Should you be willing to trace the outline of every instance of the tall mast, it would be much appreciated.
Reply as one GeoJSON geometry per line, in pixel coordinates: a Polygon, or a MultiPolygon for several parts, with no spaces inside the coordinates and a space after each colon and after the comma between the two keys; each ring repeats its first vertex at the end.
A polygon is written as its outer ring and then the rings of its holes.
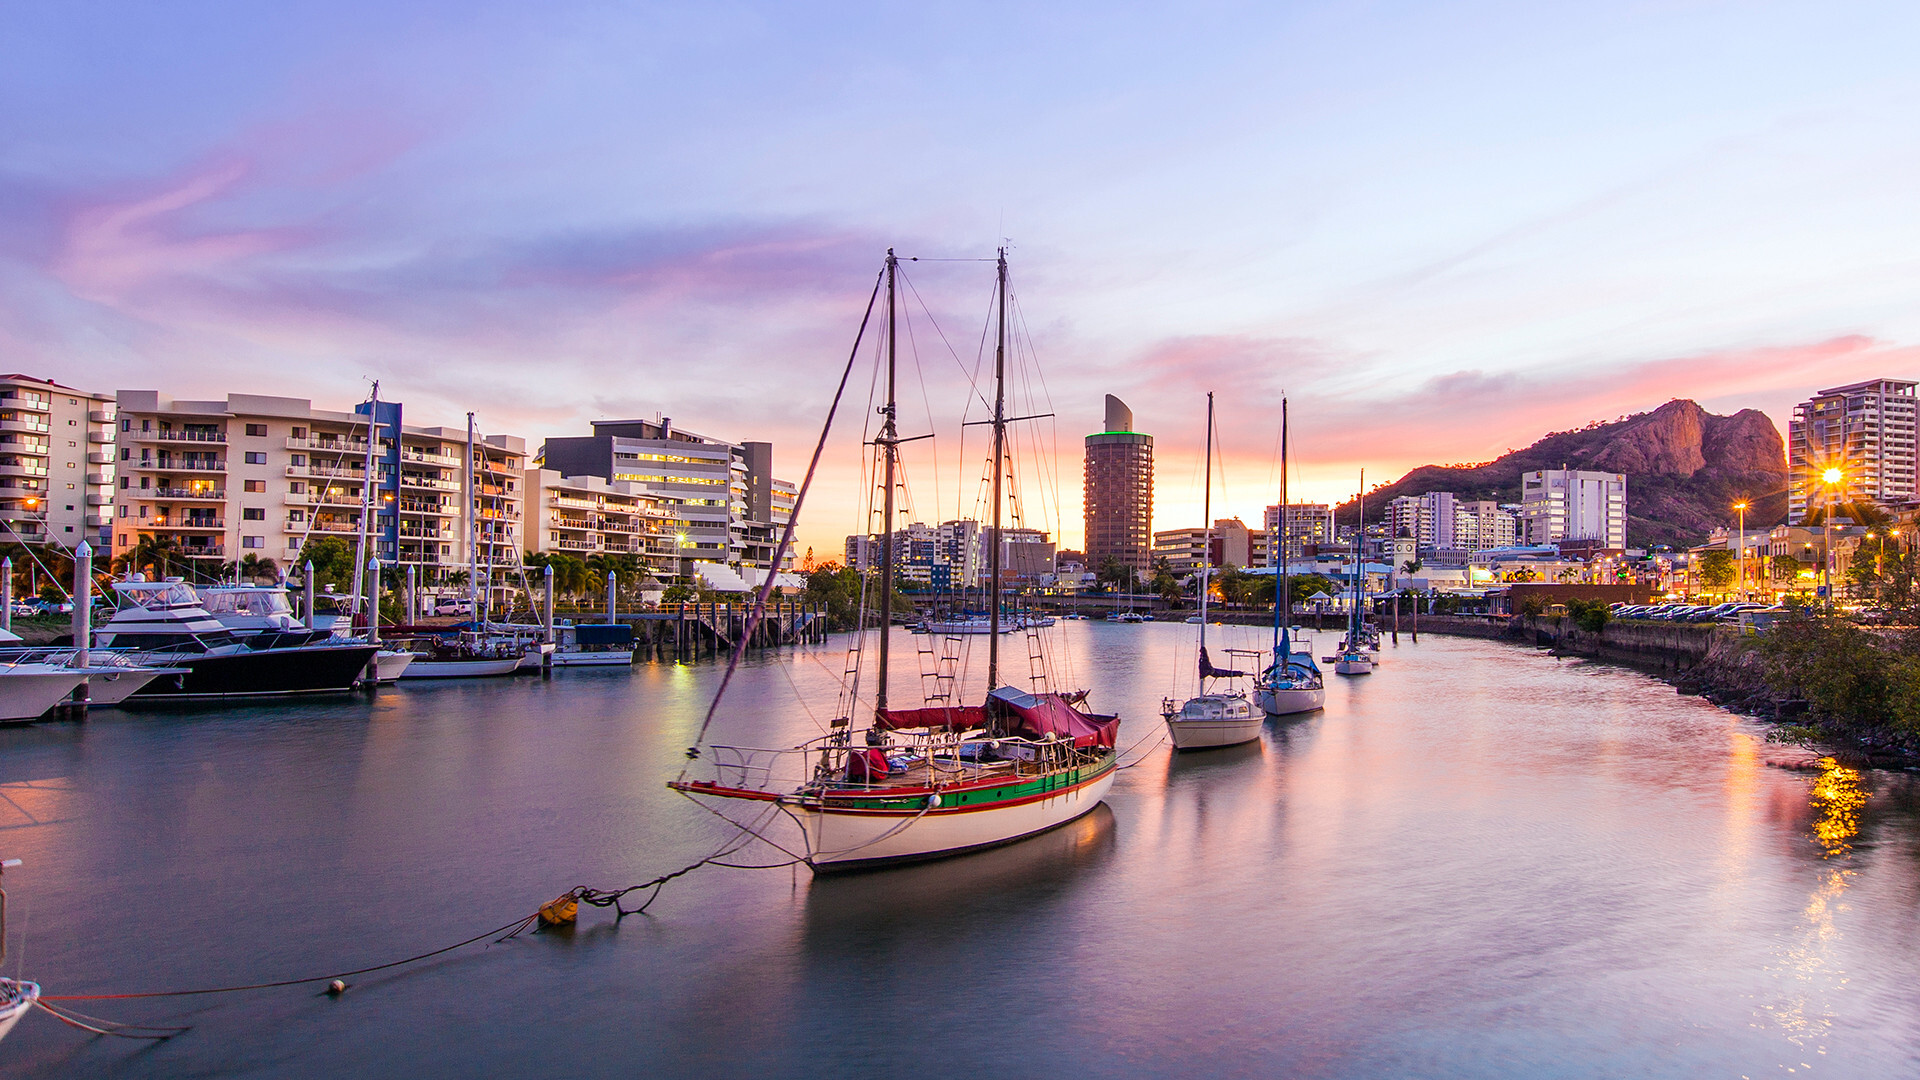
{"type": "Polygon", "coordinates": [[[889,644],[895,559],[893,545],[897,442],[895,394],[896,374],[896,281],[897,258],[890,247],[886,260],[887,296],[887,373],[884,404],[880,411],[883,418],[881,431],[875,441],[884,456],[883,539],[881,559],[880,621],[876,699],[876,715],[883,718],[888,708],[889,644]]]}
{"type": "MultiPolygon", "coordinates": [[[[1280,570],[1278,579],[1279,587],[1275,602],[1274,642],[1276,653],[1282,651],[1284,630],[1290,626],[1290,585],[1287,470],[1288,466],[1288,422],[1287,401],[1283,396],[1280,465],[1279,549],[1280,570]]],[[[1276,663],[1285,663],[1285,657],[1276,655],[1276,663]]]]}
{"type": "Polygon", "coordinates": [[[1364,504],[1365,500],[1364,467],[1360,471],[1360,482],[1357,500],[1357,511],[1354,548],[1355,562],[1354,596],[1349,645],[1356,647],[1362,625],[1361,604],[1364,593],[1364,504]]]}
{"type": "Polygon", "coordinates": [[[1203,542],[1200,584],[1200,620],[1199,647],[1204,658],[1211,559],[1211,525],[1210,502],[1211,456],[1213,437],[1214,393],[1208,392],[1203,476],[1203,542]]]}
{"type": "MultiPolygon", "coordinates": [[[[361,509],[357,539],[352,589],[355,605],[363,604],[363,577],[367,556],[369,520],[373,505],[372,492],[374,481],[375,456],[374,452],[377,432],[378,380],[373,382],[370,402],[366,452],[363,473],[361,509]]],[[[370,628],[378,617],[378,604],[368,604],[368,624],[370,628]]],[[[373,582],[373,588],[378,589],[378,582],[373,582]]]]}
{"type": "Polygon", "coordinates": [[[997,270],[998,322],[996,351],[992,481],[993,510],[989,538],[989,609],[990,615],[987,684],[989,693],[997,687],[998,648],[1001,618],[1000,605],[1001,579],[1002,479],[1006,429],[1004,379],[1007,319],[1006,303],[1007,283],[1007,265],[1004,248],[998,250],[997,270]]]}
{"type": "Polygon", "coordinates": [[[475,445],[474,440],[474,412],[468,412],[467,418],[466,460],[465,464],[467,537],[469,550],[469,571],[468,592],[471,619],[477,620],[479,615],[478,586],[478,484],[473,461],[475,445]]]}

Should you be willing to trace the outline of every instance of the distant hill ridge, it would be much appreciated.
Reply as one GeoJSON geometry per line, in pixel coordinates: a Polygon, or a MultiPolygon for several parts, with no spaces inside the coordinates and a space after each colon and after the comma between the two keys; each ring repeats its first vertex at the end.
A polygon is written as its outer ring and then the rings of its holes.
{"type": "MultiPolygon", "coordinates": [[[[1629,543],[1636,546],[1693,543],[1735,517],[1730,504],[1745,499],[1751,504],[1746,516],[1748,529],[1765,529],[1786,520],[1787,467],[1782,437],[1766,414],[1750,408],[1726,417],[1708,413],[1692,400],[1675,399],[1652,411],[1575,430],[1549,434],[1532,445],[1480,465],[1422,466],[1367,494],[1367,519],[1379,520],[1394,497],[1449,490],[1464,498],[1519,502],[1521,473],[1564,467],[1622,473],[1628,476],[1629,543]]],[[[1354,501],[1337,508],[1342,521],[1353,521],[1354,501]]]]}

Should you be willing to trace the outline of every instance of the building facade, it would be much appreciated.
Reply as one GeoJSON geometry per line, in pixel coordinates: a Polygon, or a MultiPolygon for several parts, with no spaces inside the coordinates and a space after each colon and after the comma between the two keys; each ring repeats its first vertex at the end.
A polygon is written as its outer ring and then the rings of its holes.
{"type": "Polygon", "coordinates": [[[1520,533],[1518,506],[1504,506],[1492,500],[1462,500],[1455,503],[1454,534],[1457,547],[1468,552],[1511,546],[1518,542],[1520,533]]]}
{"type": "Polygon", "coordinates": [[[1263,534],[1252,531],[1238,518],[1214,520],[1209,547],[1209,530],[1202,528],[1164,530],[1154,533],[1154,563],[1164,558],[1175,575],[1186,576],[1196,572],[1201,568],[1203,551],[1210,554],[1208,565],[1219,570],[1230,565],[1239,568],[1266,565],[1269,550],[1263,534]]]}
{"type": "MultiPolygon", "coordinates": [[[[694,561],[734,567],[771,568],[774,551],[791,517],[797,486],[772,476],[772,446],[767,443],[734,443],[674,428],[669,417],[651,420],[594,421],[592,436],[549,438],[542,448],[539,464],[564,476],[590,476],[632,484],[634,494],[651,499],[666,514],[659,519],[672,551],[650,551],[649,566],[657,575],[691,576],[694,561]]],[[[779,569],[790,569],[797,556],[788,550],[779,569]]]]}
{"type": "Polygon", "coordinates": [[[382,402],[375,422],[372,484],[368,486],[368,404],[348,413],[314,409],[308,399],[235,394],[218,401],[175,400],[153,391],[122,391],[117,394],[114,454],[117,476],[111,546],[114,557],[127,555],[145,538],[164,541],[190,575],[207,580],[248,558],[289,571],[308,539],[330,535],[357,543],[365,505],[370,553],[389,565],[412,566],[421,586],[444,587],[474,564],[496,588],[517,587],[521,562],[525,444],[517,435],[476,436],[469,470],[465,429],[405,426],[400,403],[382,402]]]}
{"type": "Polygon", "coordinates": [[[665,529],[669,515],[656,500],[625,481],[611,481],[595,476],[564,476],[553,470],[533,466],[526,471],[524,487],[528,509],[527,535],[531,550],[543,553],[566,553],[582,559],[596,555],[636,556],[648,568],[672,558],[672,539],[665,529]]]}
{"type": "Polygon", "coordinates": [[[1522,475],[1521,513],[1524,543],[1531,545],[1553,544],[1563,540],[1597,540],[1609,548],[1625,549],[1627,530],[1626,476],[1619,474],[1564,469],[1531,471],[1522,475]]]}
{"type": "Polygon", "coordinates": [[[1281,558],[1297,559],[1303,557],[1310,545],[1316,550],[1335,544],[1336,538],[1334,514],[1331,505],[1322,503],[1296,503],[1266,506],[1264,516],[1264,530],[1267,535],[1267,549],[1271,554],[1262,560],[1260,565],[1277,565],[1281,558]],[[1284,532],[1286,552],[1279,552],[1284,532]]]}
{"type": "Polygon", "coordinates": [[[1153,437],[1133,431],[1133,414],[1116,396],[1105,396],[1105,431],[1085,437],[1083,496],[1086,556],[1089,567],[1097,573],[1111,560],[1142,575],[1149,572],[1153,556],[1153,437]]]}
{"type": "Polygon", "coordinates": [[[1879,379],[1824,390],[1794,408],[1788,431],[1789,483],[1789,522],[1800,525],[1831,499],[1839,504],[1866,500],[1887,507],[1915,499],[1920,459],[1916,454],[1916,382],[1879,379]],[[1822,478],[1829,468],[1839,469],[1841,480],[1832,486],[1822,478]]]}
{"type": "Polygon", "coordinates": [[[1418,551],[1457,550],[1456,523],[1457,499],[1452,492],[1435,491],[1416,496],[1400,496],[1389,501],[1385,513],[1388,536],[1395,539],[1403,534],[1413,539],[1418,551]]]}
{"type": "Polygon", "coordinates": [[[110,537],[115,471],[113,456],[114,400],[112,395],[80,390],[22,374],[0,375],[0,540],[32,544],[51,542],[71,550],[83,539],[105,548],[110,537]]]}

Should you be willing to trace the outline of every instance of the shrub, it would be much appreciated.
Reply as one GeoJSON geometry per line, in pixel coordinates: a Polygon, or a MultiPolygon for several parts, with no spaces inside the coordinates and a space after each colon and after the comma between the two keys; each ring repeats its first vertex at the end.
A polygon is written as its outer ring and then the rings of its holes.
{"type": "Polygon", "coordinates": [[[1605,601],[1574,599],[1567,602],[1568,613],[1581,629],[1594,633],[1601,632],[1612,616],[1605,601]]]}

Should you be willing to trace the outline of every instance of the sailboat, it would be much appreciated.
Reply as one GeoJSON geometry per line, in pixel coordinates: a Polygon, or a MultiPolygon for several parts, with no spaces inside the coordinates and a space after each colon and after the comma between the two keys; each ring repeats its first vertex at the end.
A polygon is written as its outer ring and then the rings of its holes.
{"type": "Polygon", "coordinates": [[[1176,750],[1200,749],[1238,745],[1258,738],[1264,718],[1242,692],[1208,693],[1208,680],[1243,677],[1245,673],[1235,670],[1215,668],[1210,662],[1206,642],[1212,526],[1210,505],[1211,455],[1213,444],[1214,395],[1208,392],[1207,409],[1203,518],[1206,522],[1202,551],[1199,590],[1200,601],[1198,665],[1201,694],[1180,704],[1169,698],[1163,702],[1163,715],[1176,750]]]}
{"type": "Polygon", "coordinates": [[[1373,673],[1374,661],[1367,651],[1364,642],[1365,630],[1363,606],[1365,591],[1365,568],[1363,556],[1365,483],[1362,469],[1353,546],[1353,590],[1348,629],[1334,664],[1335,673],[1341,675],[1363,675],[1373,673]]]}
{"type": "Polygon", "coordinates": [[[1290,536],[1288,524],[1288,435],[1287,402],[1283,397],[1280,464],[1280,534],[1278,538],[1279,572],[1277,582],[1272,659],[1255,683],[1255,701],[1267,716],[1281,716],[1313,711],[1324,707],[1326,694],[1323,676],[1310,650],[1295,651],[1292,640],[1290,562],[1290,536]]]}
{"type": "MultiPolygon", "coordinates": [[[[878,587],[877,680],[871,717],[857,737],[854,728],[866,611],[850,664],[846,710],[833,720],[831,733],[782,752],[713,745],[714,779],[679,778],[668,785],[702,802],[725,799],[776,805],[799,826],[805,847],[801,857],[816,873],[938,858],[998,845],[1064,825],[1098,807],[1116,776],[1118,716],[1083,712],[1086,693],[1027,692],[999,682],[1001,543],[1006,435],[1007,265],[1003,248],[998,258],[991,520],[988,575],[995,595],[989,605],[987,692],[979,704],[953,704],[948,698],[917,708],[892,708],[889,696],[889,625],[896,570],[893,544],[882,546],[878,587]]],[[[883,524],[892,533],[900,435],[895,424],[897,257],[889,249],[882,274],[886,293],[885,401],[876,448],[884,467],[883,524]]],[[[786,534],[790,537],[801,508],[797,500],[786,534]]]]}
{"type": "MultiPolygon", "coordinates": [[[[4,1038],[40,998],[41,988],[36,982],[0,977],[0,1038],[4,1038]]],[[[5,890],[0,888],[0,960],[4,960],[6,952],[5,915],[5,890]]],[[[21,865],[20,859],[0,859],[0,872],[21,865]]]]}

